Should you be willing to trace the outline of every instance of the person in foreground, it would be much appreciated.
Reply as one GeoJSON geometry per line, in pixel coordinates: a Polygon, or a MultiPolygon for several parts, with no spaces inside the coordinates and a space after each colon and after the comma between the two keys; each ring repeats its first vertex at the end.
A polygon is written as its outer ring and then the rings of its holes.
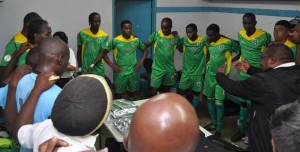
{"type": "Polygon", "coordinates": [[[199,139],[199,123],[197,115],[194,109],[190,103],[183,97],[174,93],[166,93],[155,96],[138,108],[136,112],[134,113],[129,131],[124,137],[124,146],[127,151],[132,152],[194,152],[197,146],[199,139]]]}
{"type": "Polygon", "coordinates": [[[57,97],[51,113],[51,119],[48,119],[40,123],[32,124],[34,114],[33,113],[38,100],[38,96],[45,90],[53,85],[55,83],[48,80],[53,73],[49,72],[50,73],[43,73],[39,74],[34,88],[21,110],[15,125],[15,130],[19,143],[26,148],[33,148],[34,152],[38,151],[39,145],[53,137],[59,139],[59,141],[63,140],[69,144],[61,144],[62,147],[57,150],[61,152],[66,151],[72,151],[95,150],[94,146],[96,141],[97,136],[93,135],[102,125],[108,116],[110,108],[112,97],[111,91],[104,78],[93,74],[79,76],[68,83],[57,97]]]}
{"type": "Polygon", "coordinates": [[[270,123],[270,127],[272,138],[273,152],[295,152],[299,151],[300,147],[300,137],[299,139],[300,133],[300,104],[299,100],[295,101],[295,102],[280,106],[280,107],[276,109],[275,113],[272,117],[270,123]]]}
{"type": "Polygon", "coordinates": [[[270,127],[269,122],[271,115],[274,114],[275,109],[281,105],[294,101],[300,97],[300,67],[294,63],[294,55],[290,48],[282,44],[274,44],[268,46],[262,54],[261,59],[262,68],[264,72],[256,74],[248,79],[241,81],[233,81],[225,76],[225,67],[224,65],[218,68],[216,78],[219,85],[227,92],[238,97],[252,100],[250,115],[249,138],[251,151],[258,152],[268,152],[272,151],[270,127]]]}

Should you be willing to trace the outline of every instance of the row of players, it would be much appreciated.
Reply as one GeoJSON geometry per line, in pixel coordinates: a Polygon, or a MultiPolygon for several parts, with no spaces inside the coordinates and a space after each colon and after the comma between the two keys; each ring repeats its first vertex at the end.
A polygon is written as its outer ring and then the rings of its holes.
{"type": "MultiPolygon", "coordinates": [[[[164,92],[168,92],[171,86],[175,84],[176,78],[176,73],[174,63],[174,50],[176,48],[183,53],[183,63],[182,74],[179,86],[181,94],[184,95],[187,89],[192,88],[193,92],[192,105],[197,108],[199,101],[199,95],[203,90],[203,94],[208,97],[208,107],[212,120],[212,124],[207,127],[209,130],[216,129],[216,135],[220,136],[224,110],[223,103],[225,96],[225,92],[217,83],[215,79],[216,69],[226,62],[227,66],[226,74],[229,75],[231,63],[240,58],[241,61],[246,61],[254,67],[261,68],[260,60],[262,50],[271,43],[271,36],[266,32],[255,27],[257,22],[254,14],[250,13],[246,13],[243,17],[243,23],[244,29],[238,33],[239,43],[220,34],[220,29],[218,25],[212,24],[208,26],[206,32],[207,36],[198,36],[197,31],[197,26],[194,24],[189,24],[186,28],[187,35],[181,39],[175,34],[172,34],[172,20],[169,18],[164,18],[161,22],[161,30],[153,33],[150,37],[147,42],[143,43],[140,39],[132,35],[132,23],[125,19],[121,24],[122,34],[109,42],[108,35],[100,29],[101,18],[98,13],[92,13],[89,17],[90,28],[84,30],[79,33],[77,39],[78,44],[77,61],[82,73],[90,73],[104,76],[104,66],[101,61],[103,57],[116,73],[115,86],[118,99],[127,90],[132,101],[136,90],[137,75],[136,72],[142,65],[147,55],[147,47],[154,43],[154,52],[152,69],[150,81],[152,89],[151,94],[154,95],[160,86],[164,92]],[[143,55],[141,59],[137,64],[136,53],[137,49],[143,50],[143,55]],[[107,55],[109,50],[114,50],[114,63],[110,61],[107,55]],[[232,59],[231,55],[233,51],[239,55],[232,59]]],[[[21,44],[27,42],[25,48],[31,48],[38,45],[43,39],[51,35],[51,29],[47,22],[42,20],[37,20],[28,24],[24,22],[24,26],[28,26],[28,33],[25,28],[13,38],[7,46],[1,64],[3,66],[7,65],[13,53],[20,48],[21,44]]],[[[283,43],[291,48],[296,56],[296,45],[287,39],[291,26],[289,22],[283,20],[275,23],[274,33],[275,43],[283,43]]],[[[245,135],[245,126],[249,101],[241,99],[242,103],[240,113],[240,130],[232,140],[235,141],[241,138],[245,135]]],[[[249,77],[245,72],[239,69],[239,79],[243,80],[249,77]]],[[[26,51],[20,58],[18,65],[25,64],[26,54],[30,51],[26,51]]],[[[38,15],[33,13],[31,17],[27,17],[27,22],[40,18],[38,15]]]]}

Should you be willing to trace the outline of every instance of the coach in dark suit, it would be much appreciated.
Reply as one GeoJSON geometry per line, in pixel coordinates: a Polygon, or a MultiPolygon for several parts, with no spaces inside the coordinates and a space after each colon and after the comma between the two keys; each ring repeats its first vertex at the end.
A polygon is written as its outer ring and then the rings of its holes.
{"type": "Polygon", "coordinates": [[[249,132],[250,148],[252,152],[272,152],[271,138],[269,121],[272,114],[274,114],[275,109],[281,105],[294,101],[300,97],[300,66],[295,65],[292,51],[286,46],[282,44],[275,44],[267,47],[263,53],[262,52],[261,61],[262,67],[264,72],[256,74],[244,81],[234,81],[226,77],[224,73],[225,71],[225,66],[220,67],[217,72],[216,79],[220,86],[227,92],[238,97],[248,99],[252,101],[250,115],[250,125],[249,132]]]}

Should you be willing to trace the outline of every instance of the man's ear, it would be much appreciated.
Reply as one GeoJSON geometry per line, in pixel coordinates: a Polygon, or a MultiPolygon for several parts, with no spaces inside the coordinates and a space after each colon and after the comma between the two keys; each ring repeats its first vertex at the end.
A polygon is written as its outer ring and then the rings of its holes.
{"type": "Polygon", "coordinates": [[[129,131],[124,135],[123,144],[123,145],[126,151],[128,151],[128,142],[129,138],[128,140],[129,136],[129,131]]]}
{"type": "Polygon", "coordinates": [[[62,65],[62,57],[63,59],[62,55],[59,55],[57,58],[57,63],[58,65],[62,65]]]}
{"type": "Polygon", "coordinates": [[[269,60],[270,65],[273,65],[277,63],[277,58],[273,56],[271,56],[270,55],[269,60]]]}
{"type": "Polygon", "coordinates": [[[39,34],[35,33],[34,36],[35,44],[38,40],[39,42],[39,37],[40,39],[39,34]]]}

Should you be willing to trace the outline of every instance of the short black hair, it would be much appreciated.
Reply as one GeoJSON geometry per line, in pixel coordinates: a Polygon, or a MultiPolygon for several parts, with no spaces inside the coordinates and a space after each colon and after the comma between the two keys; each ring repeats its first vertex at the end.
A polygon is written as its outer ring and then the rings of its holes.
{"type": "Polygon", "coordinates": [[[161,23],[165,22],[168,23],[172,28],[172,20],[168,17],[166,17],[162,19],[161,23]]]}
{"type": "Polygon", "coordinates": [[[220,29],[218,25],[216,24],[211,24],[208,26],[206,31],[213,31],[215,33],[219,34],[220,33],[220,29]]]}
{"type": "Polygon", "coordinates": [[[44,20],[35,20],[31,22],[28,27],[27,32],[27,36],[28,40],[31,44],[35,44],[36,43],[35,41],[35,37],[33,36],[37,33],[41,33],[42,31],[42,26],[46,24],[48,24],[48,22],[44,20]]]}
{"type": "Polygon", "coordinates": [[[38,59],[38,57],[39,47],[34,47],[30,49],[26,57],[26,61],[25,59],[26,64],[32,67],[32,69],[35,69],[37,65],[38,59]]]}
{"type": "Polygon", "coordinates": [[[245,13],[243,16],[243,18],[246,17],[252,18],[255,22],[256,21],[256,17],[254,13],[248,12],[249,13],[245,13]]]}
{"type": "Polygon", "coordinates": [[[94,16],[99,16],[101,20],[101,17],[99,13],[95,12],[94,12],[90,14],[89,17],[89,22],[91,22],[94,16]]]}
{"type": "Polygon", "coordinates": [[[280,106],[281,107],[277,108],[274,114],[271,118],[270,123],[270,131],[275,144],[275,148],[276,152],[294,152],[299,151],[300,147],[300,104],[299,100],[295,101],[295,102],[280,106]]]}
{"type": "Polygon", "coordinates": [[[31,12],[27,14],[26,15],[23,20],[23,24],[26,25],[30,25],[28,24],[34,20],[41,20],[43,19],[39,16],[40,15],[34,12],[31,12]]]}
{"type": "Polygon", "coordinates": [[[272,44],[268,46],[265,50],[267,55],[272,56],[273,56],[283,62],[283,63],[294,62],[294,55],[292,51],[289,47],[284,44],[272,44]]]}
{"type": "Polygon", "coordinates": [[[190,25],[189,23],[186,27],[186,29],[189,28],[191,28],[195,31],[197,31],[197,27],[196,24],[192,23],[190,25]]]}
{"type": "Polygon", "coordinates": [[[276,21],[275,27],[277,25],[284,26],[287,30],[291,30],[292,26],[291,28],[291,23],[289,21],[285,20],[281,20],[277,22],[276,21]]]}
{"type": "Polygon", "coordinates": [[[58,37],[62,40],[67,44],[68,44],[68,38],[66,34],[62,31],[58,31],[56,32],[55,32],[53,36],[57,36],[58,37]]]}
{"type": "Polygon", "coordinates": [[[132,25],[131,21],[127,20],[123,20],[120,25],[122,29],[123,27],[124,24],[128,24],[132,25]]]}

